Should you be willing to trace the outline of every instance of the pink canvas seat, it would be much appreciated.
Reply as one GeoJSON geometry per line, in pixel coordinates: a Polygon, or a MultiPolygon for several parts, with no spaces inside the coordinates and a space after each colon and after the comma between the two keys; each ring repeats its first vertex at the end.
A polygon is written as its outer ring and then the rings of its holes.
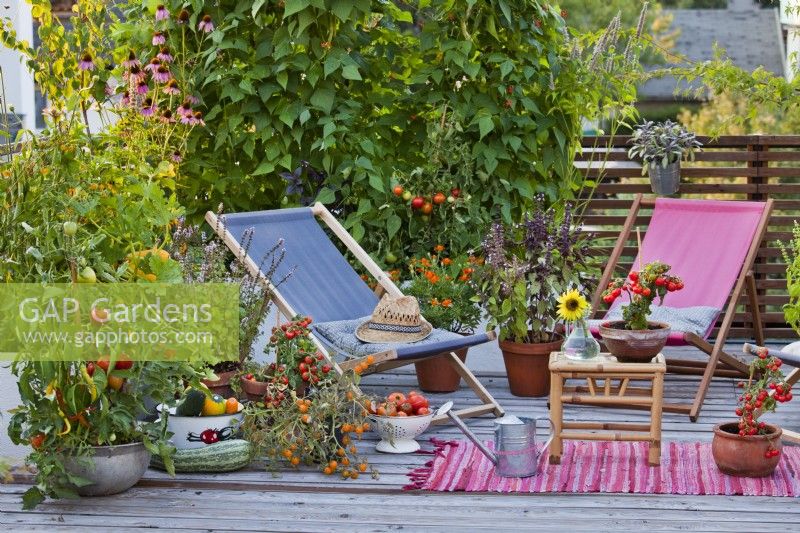
{"type": "MultiPolygon", "coordinates": [[[[641,207],[653,207],[653,213],[633,268],[657,260],[671,265],[671,273],[682,278],[686,287],[681,291],[669,293],[665,300],[665,308],[656,310],[662,316],[674,316],[676,324],[687,316],[703,318],[703,322],[692,331],[675,328],[670,336],[668,345],[694,345],[709,355],[709,362],[668,359],[668,370],[680,373],[700,373],[703,378],[693,404],[665,404],[665,410],[688,413],[693,421],[697,418],[711,379],[714,375],[732,377],[743,374],[747,368],[741,361],[723,351],[733,320],[737,305],[746,285],[756,342],[764,342],[752,268],[772,210],[773,202],[670,199],[643,200],[642,195],[637,195],[607,264],[592,303],[592,309],[599,309],[602,291],[612,278],[624,275],[614,271],[630,236],[641,207]],[[720,317],[722,322],[713,343],[707,341],[720,317]]],[[[627,303],[624,297],[618,299],[604,316],[612,319],[619,316],[619,307],[627,303]]]]}

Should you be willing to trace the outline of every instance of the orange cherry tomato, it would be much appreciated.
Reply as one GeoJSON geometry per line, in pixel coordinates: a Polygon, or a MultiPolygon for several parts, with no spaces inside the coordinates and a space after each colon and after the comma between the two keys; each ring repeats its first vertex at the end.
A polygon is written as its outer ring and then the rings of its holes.
{"type": "Polygon", "coordinates": [[[226,400],[225,409],[225,414],[236,414],[239,409],[239,403],[237,399],[233,397],[231,397],[226,400]]]}

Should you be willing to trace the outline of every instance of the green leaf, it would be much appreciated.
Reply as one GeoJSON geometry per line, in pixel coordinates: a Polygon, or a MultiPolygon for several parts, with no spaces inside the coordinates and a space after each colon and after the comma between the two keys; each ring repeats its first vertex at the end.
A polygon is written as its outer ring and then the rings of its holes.
{"type": "Polygon", "coordinates": [[[327,187],[322,188],[317,196],[316,201],[321,203],[326,204],[332,203],[335,199],[335,192],[331,189],[327,187]]]}
{"type": "Polygon", "coordinates": [[[34,486],[30,488],[24,493],[22,497],[23,505],[23,510],[29,510],[34,509],[37,505],[41,503],[45,500],[45,496],[43,492],[38,488],[34,486]]]}
{"type": "Polygon", "coordinates": [[[284,18],[303,10],[310,5],[308,0],[286,0],[285,5],[284,18]]]}
{"type": "Polygon", "coordinates": [[[335,92],[333,89],[323,88],[318,88],[313,94],[310,99],[311,104],[323,110],[326,114],[330,114],[334,103],[335,96],[335,92]]]}
{"type": "Polygon", "coordinates": [[[401,219],[397,215],[393,214],[387,219],[387,231],[388,239],[392,239],[396,235],[400,228],[402,223],[401,219]]]}
{"type": "Polygon", "coordinates": [[[513,61],[508,60],[504,62],[503,62],[500,67],[501,75],[501,79],[505,78],[513,69],[514,67],[513,61]]]}
{"type": "Polygon", "coordinates": [[[356,65],[345,65],[342,70],[342,75],[345,79],[354,80],[362,80],[361,76],[356,65]]]}
{"type": "Polygon", "coordinates": [[[288,82],[288,73],[285,71],[280,71],[276,76],[276,80],[281,86],[285,90],[287,86],[288,82]]]}
{"type": "Polygon", "coordinates": [[[383,181],[380,176],[374,173],[369,173],[369,184],[375,189],[380,192],[385,192],[383,181]]]}
{"type": "Polygon", "coordinates": [[[494,130],[494,124],[492,118],[489,116],[482,116],[478,122],[480,135],[480,139],[482,139],[489,133],[494,130]]]}
{"type": "Polygon", "coordinates": [[[251,16],[254,17],[256,16],[260,8],[265,4],[266,0],[255,0],[253,3],[251,11],[251,16]]]}
{"type": "Polygon", "coordinates": [[[352,2],[349,0],[334,0],[331,10],[333,11],[334,15],[342,21],[346,21],[350,15],[353,8],[352,2]]]}

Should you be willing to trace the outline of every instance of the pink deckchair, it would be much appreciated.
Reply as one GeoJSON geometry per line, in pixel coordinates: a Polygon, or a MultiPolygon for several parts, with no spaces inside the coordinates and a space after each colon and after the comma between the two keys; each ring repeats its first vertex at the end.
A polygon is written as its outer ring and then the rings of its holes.
{"type": "MultiPolygon", "coordinates": [[[[763,343],[763,330],[752,268],[773,207],[773,201],[759,202],[669,199],[645,200],[637,194],[592,301],[592,309],[598,309],[602,291],[613,277],[619,260],[641,207],[654,206],[651,220],[643,240],[640,252],[642,265],[657,259],[672,266],[671,271],[683,279],[686,287],[683,291],[670,293],[665,303],[678,314],[690,308],[715,308],[708,317],[707,323],[697,331],[673,331],[669,340],[669,345],[693,345],[709,355],[708,362],[668,359],[668,370],[675,373],[704,375],[693,404],[664,404],[664,410],[688,413],[692,421],[696,421],[713,375],[731,377],[746,375],[747,366],[723,350],[731,327],[738,302],[746,285],[756,342],[763,343]],[[707,340],[724,308],[722,322],[713,344],[707,340]]],[[[637,269],[641,260],[637,255],[633,264],[637,269]]],[[[613,314],[613,306],[605,316],[613,314]]],[[[618,300],[615,305],[625,304],[618,300]]]]}

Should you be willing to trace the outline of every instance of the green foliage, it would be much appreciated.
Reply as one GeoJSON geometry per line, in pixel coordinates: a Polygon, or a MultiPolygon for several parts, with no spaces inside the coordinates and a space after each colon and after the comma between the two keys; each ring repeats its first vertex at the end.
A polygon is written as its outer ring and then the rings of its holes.
{"type": "MultiPolygon", "coordinates": [[[[232,211],[255,210],[293,203],[305,195],[288,191],[278,174],[306,166],[327,177],[316,199],[331,206],[357,240],[379,255],[410,255],[412,242],[421,242],[419,250],[429,249],[435,242],[423,242],[444,227],[424,220],[392,197],[393,176],[405,176],[428,163],[421,148],[446,109],[463,122],[462,138],[476,172],[462,189],[481,208],[463,211],[456,223],[478,228],[490,217],[517,220],[536,191],[555,199],[579,187],[581,179],[573,173],[572,162],[581,130],[581,121],[633,101],[633,85],[622,60],[610,60],[613,69],[590,69],[580,50],[596,42],[597,34],[573,40],[556,8],[534,0],[425,0],[399,8],[392,2],[313,0],[191,1],[187,6],[188,24],[174,22],[183,1],[166,2],[173,18],[165,25],[169,49],[178,54],[184,42],[201,42],[203,48],[188,84],[205,107],[208,132],[193,131],[184,168],[191,177],[180,193],[190,213],[197,214],[222,202],[232,211]],[[197,26],[202,14],[210,16],[216,29],[207,37],[197,26]]],[[[155,31],[154,3],[130,2],[126,15],[128,22],[119,26],[120,46],[147,44],[155,31]]],[[[453,243],[455,253],[477,244],[477,230],[468,243],[453,243]]]]}
{"type": "Polygon", "coordinates": [[[475,289],[470,282],[473,271],[483,261],[473,256],[443,257],[443,248],[435,254],[429,254],[425,257],[412,259],[410,265],[410,283],[404,290],[405,294],[416,297],[419,303],[421,313],[433,327],[466,334],[474,332],[480,323],[481,311],[474,301],[475,289]]]}
{"type": "Polygon", "coordinates": [[[640,158],[643,164],[642,174],[646,173],[649,166],[655,167],[660,166],[665,168],[670,164],[678,162],[684,159],[689,160],[694,160],[694,153],[701,145],[694,135],[678,124],[668,120],[661,123],[656,123],[648,121],[643,123],[634,130],[631,140],[632,147],[627,151],[630,158],[640,158]]]}
{"type": "Polygon", "coordinates": [[[789,297],[789,302],[783,306],[785,321],[800,335],[800,225],[795,221],[792,233],[792,239],[787,246],[782,243],[778,243],[781,249],[784,261],[787,265],[786,274],[789,297]]]}

